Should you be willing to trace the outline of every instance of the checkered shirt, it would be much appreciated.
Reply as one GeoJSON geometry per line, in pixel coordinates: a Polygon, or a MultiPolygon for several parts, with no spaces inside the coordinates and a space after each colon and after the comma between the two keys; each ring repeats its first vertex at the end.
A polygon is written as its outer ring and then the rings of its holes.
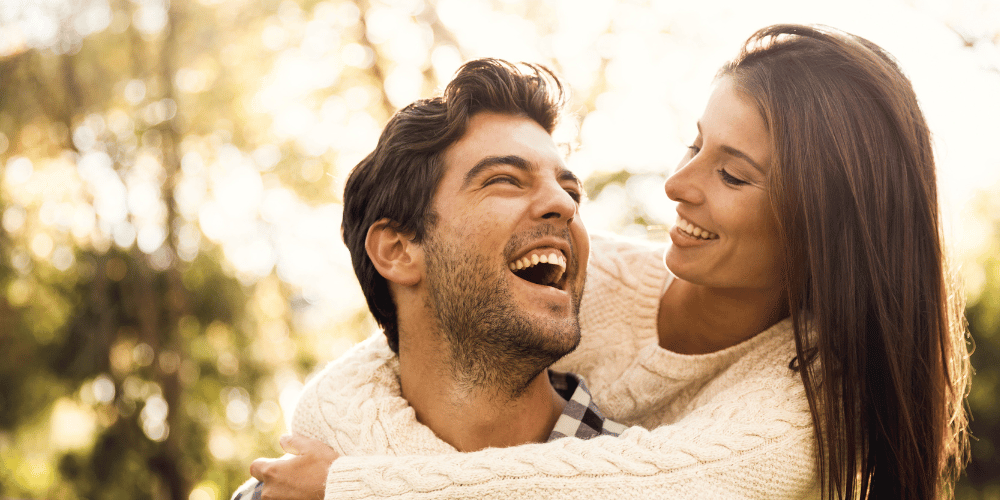
{"type": "Polygon", "coordinates": [[[231,499],[232,500],[261,500],[262,490],[265,483],[253,479],[245,483],[235,492],[231,499]]]}
{"type": "Polygon", "coordinates": [[[560,396],[564,398],[567,402],[548,439],[550,441],[564,437],[574,437],[582,439],[587,439],[604,435],[618,436],[625,430],[626,426],[606,418],[593,401],[590,393],[583,379],[574,373],[563,373],[549,370],[549,378],[552,386],[560,396]]]}
{"type": "MultiPolygon", "coordinates": [[[[626,426],[606,418],[592,400],[592,397],[583,379],[576,374],[557,372],[549,370],[548,374],[551,385],[562,398],[566,400],[566,405],[548,438],[548,442],[565,437],[573,437],[584,439],[605,435],[618,436],[625,430],[626,426]]],[[[255,480],[246,483],[234,494],[231,500],[260,500],[264,483],[255,480]]]]}

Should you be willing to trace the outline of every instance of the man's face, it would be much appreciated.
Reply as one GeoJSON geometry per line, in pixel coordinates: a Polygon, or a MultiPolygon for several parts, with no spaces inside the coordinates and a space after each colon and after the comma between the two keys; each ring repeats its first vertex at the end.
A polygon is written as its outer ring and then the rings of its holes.
{"type": "Polygon", "coordinates": [[[516,391],[546,367],[576,347],[580,335],[578,314],[589,251],[589,238],[577,212],[582,188],[577,178],[566,169],[561,156],[550,135],[532,119],[484,112],[473,116],[465,135],[443,153],[444,174],[431,204],[436,220],[423,242],[429,295],[428,299],[451,346],[453,365],[472,384],[516,391]]]}

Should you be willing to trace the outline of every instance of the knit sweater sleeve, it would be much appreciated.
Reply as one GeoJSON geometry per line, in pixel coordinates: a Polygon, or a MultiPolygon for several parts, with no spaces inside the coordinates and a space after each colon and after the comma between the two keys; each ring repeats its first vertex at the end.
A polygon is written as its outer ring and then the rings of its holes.
{"type": "Polygon", "coordinates": [[[326,498],[418,498],[425,499],[476,498],[626,499],[671,498],[806,498],[814,495],[813,441],[808,409],[802,407],[801,384],[793,377],[757,380],[748,377],[675,423],[650,430],[632,426],[619,438],[601,437],[590,440],[567,438],[548,443],[437,456],[367,457],[343,457],[335,461],[328,474],[326,498]]]}

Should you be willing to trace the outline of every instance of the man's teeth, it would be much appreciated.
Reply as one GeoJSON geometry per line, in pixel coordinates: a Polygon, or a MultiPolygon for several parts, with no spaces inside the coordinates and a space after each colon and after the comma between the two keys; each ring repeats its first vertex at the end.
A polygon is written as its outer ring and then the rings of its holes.
{"type": "Polygon", "coordinates": [[[544,263],[556,265],[565,270],[567,263],[567,261],[565,257],[556,252],[552,252],[548,254],[533,254],[514,261],[509,264],[510,270],[515,271],[531,267],[540,263],[544,263]]]}
{"type": "Polygon", "coordinates": [[[696,238],[706,240],[716,239],[720,236],[716,234],[703,229],[694,225],[688,221],[682,218],[678,218],[677,227],[682,231],[696,238]]]}

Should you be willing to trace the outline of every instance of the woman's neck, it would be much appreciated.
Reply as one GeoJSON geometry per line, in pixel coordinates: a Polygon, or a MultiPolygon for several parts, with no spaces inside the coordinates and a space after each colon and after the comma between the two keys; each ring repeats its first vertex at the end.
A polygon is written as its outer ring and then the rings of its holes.
{"type": "Polygon", "coordinates": [[[788,316],[787,303],[783,290],[739,289],[724,289],[707,287],[690,283],[679,278],[675,278],[661,298],[657,321],[660,347],[682,354],[705,354],[722,350],[740,343],[763,331],[788,316]]]}

